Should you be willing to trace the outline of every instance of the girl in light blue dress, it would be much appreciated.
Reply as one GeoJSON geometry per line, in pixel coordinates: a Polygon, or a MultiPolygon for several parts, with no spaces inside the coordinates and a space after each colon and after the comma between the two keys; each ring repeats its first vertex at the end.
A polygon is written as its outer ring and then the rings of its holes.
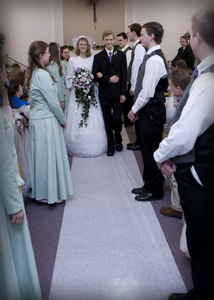
{"type": "Polygon", "coordinates": [[[53,78],[45,68],[49,61],[50,54],[48,44],[42,41],[35,41],[30,45],[29,52],[29,56],[28,79],[27,84],[29,88],[30,102],[29,138],[30,170],[31,170],[30,179],[28,183],[27,196],[34,198],[38,201],[50,204],[59,203],[69,198],[73,193],[69,163],[66,148],[63,129],[66,127],[66,119],[58,100],[58,90],[53,78]]]}

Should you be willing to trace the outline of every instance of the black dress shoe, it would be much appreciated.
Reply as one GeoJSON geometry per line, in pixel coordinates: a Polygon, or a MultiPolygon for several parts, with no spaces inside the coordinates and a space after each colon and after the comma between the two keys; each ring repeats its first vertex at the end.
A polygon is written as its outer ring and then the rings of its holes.
{"type": "Polygon", "coordinates": [[[130,150],[140,150],[141,148],[141,146],[134,143],[133,145],[129,146],[127,146],[127,149],[130,150]]]}
{"type": "Polygon", "coordinates": [[[107,156],[114,156],[114,151],[110,150],[107,151],[107,156]]]}
{"type": "Polygon", "coordinates": [[[136,188],[132,189],[131,193],[132,191],[132,193],[137,195],[142,194],[146,192],[146,189],[143,187],[139,188],[136,188]]]}
{"type": "Polygon", "coordinates": [[[185,294],[183,293],[174,293],[170,295],[168,299],[169,300],[183,300],[187,299],[186,295],[187,296],[186,292],[185,294]]]}
{"type": "Polygon", "coordinates": [[[141,194],[135,197],[135,200],[144,202],[148,201],[159,200],[163,198],[163,196],[158,196],[154,195],[151,193],[147,191],[147,192],[141,194]]]}
{"type": "Polygon", "coordinates": [[[136,143],[128,143],[127,146],[128,147],[132,146],[136,143]]]}
{"type": "Polygon", "coordinates": [[[116,149],[119,153],[120,152],[123,150],[123,145],[121,143],[117,143],[116,145],[116,149]]]}

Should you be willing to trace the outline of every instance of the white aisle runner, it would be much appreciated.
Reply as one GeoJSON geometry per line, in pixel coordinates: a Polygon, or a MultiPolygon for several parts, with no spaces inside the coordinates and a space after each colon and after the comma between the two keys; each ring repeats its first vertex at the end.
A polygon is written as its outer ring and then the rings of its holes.
{"type": "MultiPolygon", "coordinates": [[[[66,202],[51,288],[49,300],[167,300],[170,293],[175,292],[186,292],[186,289],[153,209],[151,203],[136,202],[130,191],[134,187],[142,186],[141,176],[133,152],[125,149],[121,153],[115,153],[114,157],[103,156],[95,158],[80,158],[74,157],[71,170],[74,190],[75,195],[72,200],[66,202]]],[[[125,131],[123,131],[123,144],[127,145],[128,139],[125,131]]]]}

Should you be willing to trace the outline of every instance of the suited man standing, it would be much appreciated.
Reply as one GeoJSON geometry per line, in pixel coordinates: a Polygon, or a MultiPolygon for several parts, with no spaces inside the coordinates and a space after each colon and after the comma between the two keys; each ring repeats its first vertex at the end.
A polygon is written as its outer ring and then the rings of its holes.
{"type": "MultiPolygon", "coordinates": [[[[126,55],[127,69],[131,60],[132,48],[129,46],[128,41],[128,37],[126,33],[125,32],[121,32],[117,34],[117,39],[120,50],[126,54],[126,55]]],[[[128,113],[130,110],[133,104],[133,98],[129,93],[128,87],[128,83],[127,82],[127,87],[126,100],[123,104],[123,113],[124,123],[124,127],[128,127],[133,125],[133,124],[128,118],[128,113]]]]}
{"type": "MultiPolygon", "coordinates": [[[[139,68],[143,60],[143,58],[146,52],[145,48],[142,45],[140,40],[141,30],[141,25],[137,23],[132,24],[128,26],[127,34],[129,41],[133,43],[132,53],[131,58],[130,65],[129,63],[127,74],[128,88],[131,99],[131,105],[130,110],[131,108],[134,100],[134,96],[137,79],[139,68]]],[[[138,125],[138,122],[135,122],[136,140],[134,143],[128,143],[127,145],[127,149],[130,150],[139,150],[141,149],[140,142],[140,137],[138,125]]]]}
{"type": "Polygon", "coordinates": [[[121,133],[122,129],[122,104],[126,99],[125,94],[126,96],[127,70],[126,55],[122,51],[118,51],[114,48],[115,34],[110,30],[105,30],[102,35],[102,38],[106,49],[95,55],[94,59],[93,68],[92,72],[95,78],[95,80],[99,85],[99,97],[103,114],[107,136],[108,145],[107,148],[107,156],[113,156],[115,151],[121,152],[123,149],[121,133]]]}
{"type": "Polygon", "coordinates": [[[186,36],[182,36],[180,39],[180,42],[181,46],[178,50],[178,52],[175,58],[174,58],[171,63],[173,67],[178,60],[182,60],[186,62],[188,68],[192,70],[194,70],[195,57],[192,50],[191,46],[187,43],[187,38],[186,36]]]}

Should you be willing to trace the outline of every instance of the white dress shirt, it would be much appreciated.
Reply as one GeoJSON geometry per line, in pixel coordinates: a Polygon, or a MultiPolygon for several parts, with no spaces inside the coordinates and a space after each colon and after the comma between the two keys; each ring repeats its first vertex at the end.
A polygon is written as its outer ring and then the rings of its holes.
{"type": "MultiPolygon", "coordinates": [[[[132,50],[130,48],[128,51],[127,50],[125,54],[126,54],[127,70],[128,69],[129,63],[130,63],[132,50]]],[[[128,44],[120,50],[123,52],[129,47],[130,47],[128,44]]]]}
{"type": "MultiPolygon", "coordinates": [[[[134,58],[131,71],[131,77],[130,82],[131,86],[130,90],[134,92],[136,84],[139,68],[143,60],[144,56],[146,52],[145,48],[141,45],[143,44],[138,44],[135,49],[134,56],[134,58]]],[[[139,42],[139,38],[134,44],[134,46],[139,42]]]]}
{"type": "Polygon", "coordinates": [[[202,74],[201,73],[214,63],[214,54],[205,58],[197,67],[199,76],[196,78],[189,92],[189,97],[183,109],[180,117],[178,121],[172,125],[169,133],[168,137],[163,140],[160,144],[158,149],[154,153],[154,158],[156,162],[161,163],[171,158],[174,158],[175,156],[185,154],[192,150],[198,137],[205,132],[214,121],[214,101],[213,97],[214,93],[214,73],[209,72],[202,74]]]}
{"type": "MultiPolygon", "coordinates": [[[[135,103],[132,108],[133,113],[137,113],[140,109],[144,107],[149,100],[149,99],[153,97],[155,92],[156,87],[160,79],[165,77],[167,76],[167,72],[163,59],[158,55],[153,55],[147,60],[145,68],[145,74],[144,76],[142,85],[143,87],[137,98],[135,103]]],[[[154,51],[160,49],[160,45],[157,45],[148,50],[147,53],[148,55],[154,51]]]]}

